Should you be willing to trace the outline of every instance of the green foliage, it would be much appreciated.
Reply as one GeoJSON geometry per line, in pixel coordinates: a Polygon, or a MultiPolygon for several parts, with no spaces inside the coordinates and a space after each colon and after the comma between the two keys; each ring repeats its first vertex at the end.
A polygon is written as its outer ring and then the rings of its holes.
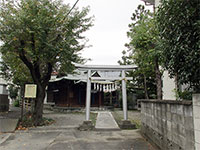
{"type": "Polygon", "coordinates": [[[192,86],[196,91],[200,91],[200,50],[200,4],[199,0],[162,0],[161,5],[158,10],[156,19],[157,17],[158,26],[162,43],[162,50],[163,50],[165,66],[169,72],[172,77],[178,74],[178,82],[182,84],[186,84],[192,86]]]}
{"type": "Polygon", "coordinates": [[[13,84],[18,85],[23,85],[28,82],[32,82],[32,79],[29,71],[25,64],[18,58],[17,58],[15,54],[11,52],[7,52],[7,53],[1,56],[1,60],[3,61],[0,62],[1,64],[0,68],[1,72],[0,71],[1,76],[5,78],[6,80],[11,81],[12,81],[13,84]]]}
{"type": "Polygon", "coordinates": [[[192,92],[189,90],[179,91],[181,90],[175,90],[176,99],[179,100],[192,100],[192,92]]]}
{"type": "Polygon", "coordinates": [[[20,106],[19,101],[19,99],[16,99],[13,104],[14,107],[19,107],[20,106]]]}
{"type": "Polygon", "coordinates": [[[10,77],[14,76],[13,80],[17,83],[32,82],[37,85],[37,96],[35,100],[34,112],[33,113],[34,124],[39,125],[42,120],[42,115],[43,101],[45,97],[45,90],[51,77],[52,71],[56,71],[62,74],[73,70],[73,62],[83,62],[83,60],[78,53],[86,46],[87,39],[81,34],[88,30],[92,25],[92,17],[87,17],[89,10],[88,8],[84,8],[80,11],[75,7],[70,13],[71,7],[62,3],[62,0],[0,0],[0,39],[2,43],[0,47],[0,51],[2,55],[3,65],[2,69],[6,72],[3,76],[10,77]]]}
{"type": "MultiPolygon", "coordinates": [[[[120,64],[135,64],[139,67],[134,71],[129,74],[135,78],[132,82],[132,87],[134,87],[140,89],[144,89],[146,85],[146,90],[149,92],[150,98],[155,98],[156,92],[156,74],[155,67],[157,62],[160,66],[162,64],[161,51],[160,52],[159,41],[159,36],[154,17],[154,14],[149,11],[150,10],[145,10],[145,6],[139,5],[138,8],[133,14],[131,19],[133,23],[129,24],[129,28],[130,28],[129,32],[127,32],[127,36],[131,39],[129,43],[125,45],[128,49],[127,51],[123,51],[123,54],[122,61],[119,61],[120,64]]],[[[141,93],[140,90],[136,90],[140,93],[141,93]]]]}
{"type": "MultiPolygon", "coordinates": [[[[128,65],[133,64],[132,54],[129,49],[127,51],[123,50],[122,53],[122,58],[121,59],[123,60],[119,60],[118,63],[121,65],[128,65]]],[[[126,44],[124,45],[127,47],[130,45],[126,44]]]]}
{"type": "Polygon", "coordinates": [[[93,125],[95,126],[96,125],[97,113],[90,113],[90,118],[92,122],[93,125]]]}
{"type": "Polygon", "coordinates": [[[152,71],[150,70],[154,70],[155,64],[155,59],[160,59],[157,61],[161,64],[161,59],[162,59],[161,55],[161,51],[159,45],[159,36],[158,31],[156,27],[156,23],[154,18],[154,14],[149,11],[145,10],[144,6],[139,5],[138,7],[139,13],[138,13],[137,9],[135,14],[134,12],[132,19],[134,23],[133,23],[129,25],[130,29],[130,30],[127,34],[128,36],[131,40],[129,44],[128,43],[129,46],[132,50],[132,57],[135,64],[137,64],[139,69],[140,69],[141,73],[147,73],[152,71]]]}
{"type": "Polygon", "coordinates": [[[143,75],[139,69],[138,69],[134,70],[135,71],[128,73],[130,74],[128,75],[133,77],[133,80],[129,82],[128,81],[127,88],[127,92],[130,93],[135,93],[137,95],[137,99],[143,99],[147,98],[145,96],[144,85],[145,87],[144,78],[145,76],[146,80],[146,84],[149,98],[151,99],[155,99],[156,93],[155,76],[155,72],[152,70],[148,71],[150,72],[145,72],[145,74],[146,76],[143,75]]]}
{"type": "Polygon", "coordinates": [[[21,0],[19,1],[1,1],[0,16],[0,39],[3,43],[0,50],[2,54],[3,65],[2,70],[7,73],[3,75],[6,77],[14,76],[14,80],[17,84],[19,80],[31,81],[30,78],[30,72],[31,70],[30,63],[34,68],[39,67],[40,76],[38,74],[39,80],[43,80],[48,72],[48,68],[52,66],[54,70],[61,72],[65,72],[70,71],[73,69],[71,62],[82,62],[83,60],[79,55],[79,51],[83,49],[86,41],[85,37],[80,34],[87,30],[91,27],[91,18],[86,17],[90,9],[85,8],[80,11],[78,9],[74,9],[68,16],[69,11],[71,6],[63,4],[60,0],[56,1],[50,0],[21,0]],[[25,66],[24,61],[26,61],[25,66]]]}
{"type": "Polygon", "coordinates": [[[132,19],[134,23],[133,23],[129,25],[130,29],[130,30],[127,34],[131,41],[129,44],[129,47],[132,48],[134,54],[133,57],[134,61],[142,67],[144,71],[150,67],[148,66],[153,66],[154,64],[153,59],[154,61],[155,57],[159,57],[160,56],[160,52],[158,48],[158,32],[155,25],[155,21],[153,17],[153,13],[150,12],[145,10],[144,6],[140,6],[137,8],[141,11],[138,14],[136,10],[136,12],[133,16],[132,19]]]}
{"type": "Polygon", "coordinates": [[[16,99],[18,95],[19,88],[13,85],[9,85],[8,89],[10,98],[12,99],[16,99]]]}

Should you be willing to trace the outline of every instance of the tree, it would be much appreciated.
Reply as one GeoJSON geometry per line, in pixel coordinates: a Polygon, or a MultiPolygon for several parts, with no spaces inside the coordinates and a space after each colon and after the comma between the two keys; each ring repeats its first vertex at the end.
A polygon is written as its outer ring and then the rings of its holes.
{"type": "MultiPolygon", "coordinates": [[[[69,71],[72,67],[72,62],[77,62],[82,60],[78,52],[85,47],[86,38],[80,34],[92,27],[92,18],[87,16],[89,9],[85,8],[80,11],[76,8],[69,14],[70,6],[63,4],[61,0],[11,0],[7,1],[1,0],[0,17],[0,39],[3,43],[0,49],[2,56],[10,56],[20,64],[24,64],[24,68],[28,68],[30,74],[32,78],[33,83],[37,85],[37,97],[35,100],[35,105],[33,114],[34,124],[38,126],[42,119],[43,107],[43,103],[45,95],[45,89],[47,86],[51,76],[51,72],[54,70],[61,72],[69,71]]],[[[13,62],[8,62],[7,65],[11,68],[13,68],[13,62]]]]}
{"type": "Polygon", "coordinates": [[[127,75],[133,77],[133,80],[129,81],[127,84],[127,91],[132,93],[136,93],[138,98],[140,99],[144,99],[155,98],[156,93],[155,80],[155,73],[153,68],[149,66],[144,69],[142,66],[137,63],[133,57],[133,51],[129,46],[129,44],[125,44],[125,45],[128,49],[122,51],[122,60],[120,60],[117,62],[121,65],[126,65],[137,64],[138,67],[133,71],[129,71],[127,75]]]}
{"type": "Polygon", "coordinates": [[[169,72],[172,77],[177,76],[177,79],[180,84],[185,84],[189,85],[194,88],[195,92],[200,92],[200,51],[200,5],[199,0],[177,0],[179,1],[171,0],[162,0],[159,8],[157,14],[157,19],[158,27],[162,43],[162,48],[164,56],[164,62],[166,68],[169,72]]]}
{"type": "Polygon", "coordinates": [[[24,63],[14,55],[12,55],[14,54],[9,52],[2,56],[1,57],[1,62],[0,71],[1,69],[0,75],[8,81],[12,81],[12,83],[18,86],[24,86],[25,83],[32,83],[33,81],[31,77],[30,73],[28,69],[24,63]]]}
{"type": "Polygon", "coordinates": [[[130,43],[127,44],[127,47],[131,50],[133,62],[138,66],[138,73],[143,76],[144,87],[145,93],[147,100],[149,97],[147,83],[147,78],[151,79],[154,78],[156,82],[157,95],[157,99],[162,99],[162,82],[161,78],[162,74],[159,68],[161,64],[161,55],[159,47],[159,38],[154,17],[154,14],[149,11],[150,10],[145,10],[145,6],[139,5],[137,10],[133,14],[132,18],[133,23],[129,24],[129,28],[130,28],[129,32],[127,34],[130,39],[130,43]]]}

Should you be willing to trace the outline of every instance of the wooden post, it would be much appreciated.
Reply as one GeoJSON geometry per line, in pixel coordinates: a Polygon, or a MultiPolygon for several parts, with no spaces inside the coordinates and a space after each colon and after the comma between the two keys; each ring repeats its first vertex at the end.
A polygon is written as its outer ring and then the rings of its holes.
{"type": "Polygon", "coordinates": [[[89,121],[90,117],[90,110],[91,96],[91,70],[88,70],[87,81],[87,86],[86,101],[86,121],[89,121]]]}
{"type": "Polygon", "coordinates": [[[125,70],[122,70],[122,94],[123,104],[123,108],[124,120],[128,120],[127,105],[127,98],[126,87],[126,83],[125,78],[126,80],[125,70]]]}
{"type": "Polygon", "coordinates": [[[101,103],[102,99],[101,98],[101,92],[99,90],[98,94],[99,102],[99,106],[100,108],[102,104],[101,103]]]}
{"type": "Polygon", "coordinates": [[[23,120],[24,108],[24,97],[22,97],[21,112],[21,122],[23,120]]]}
{"type": "Polygon", "coordinates": [[[110,94],[110,104],[112,107],[112,92],[108,93],[110,94]]]}

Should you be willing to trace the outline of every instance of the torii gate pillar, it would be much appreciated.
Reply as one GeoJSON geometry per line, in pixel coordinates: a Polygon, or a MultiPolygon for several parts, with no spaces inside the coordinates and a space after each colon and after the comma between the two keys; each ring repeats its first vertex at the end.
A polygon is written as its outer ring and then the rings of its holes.
{"type": "Polygon", "coordinates": [[[91,96],[91,70],[88,70],[87,77],[87,83],[86,98],[86,121],[89,121],[90,115],[90,110],[91,96]]]}
{"type": "Polygon", "coordinates": [[[126,77],[125,72],[126,71],[122,70],[122,93],[123,107],[124,120],[128,120],[127,103],[127,99],[126,86],[126,77]]]}

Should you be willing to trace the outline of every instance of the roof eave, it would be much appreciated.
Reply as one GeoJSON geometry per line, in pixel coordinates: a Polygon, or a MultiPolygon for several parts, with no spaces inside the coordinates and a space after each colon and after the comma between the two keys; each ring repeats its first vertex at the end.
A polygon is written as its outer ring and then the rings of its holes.
{"type": "Polygon", "coordinates": [[[155,5],[155,0],[142,0],[142,1],[151,5],[155,5]]]}

